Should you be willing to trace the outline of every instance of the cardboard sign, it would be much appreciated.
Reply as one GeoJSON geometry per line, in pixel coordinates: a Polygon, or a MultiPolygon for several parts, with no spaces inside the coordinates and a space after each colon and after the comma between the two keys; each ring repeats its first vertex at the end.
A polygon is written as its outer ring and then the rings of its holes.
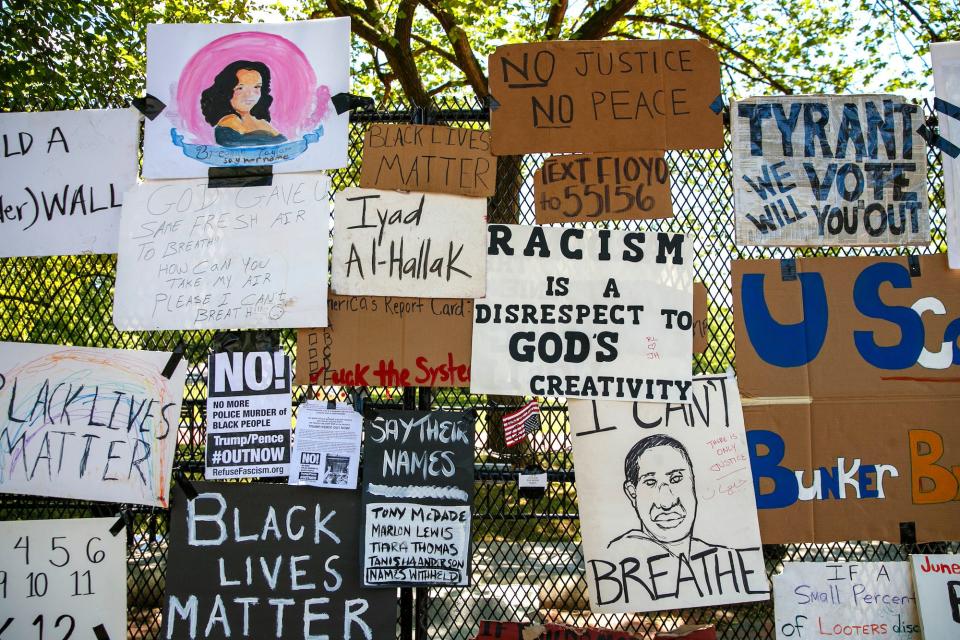
{"type": "Polygon", "coordinates": [[[908,562],[784,562],[782,573],[773,577],[776,638],[795,638],[800,640],[826,637],[847,638],[867,637],[882,640],[922,640],[910,578],[908,562]]]}
{"type": "Polygon", "coordinates": [[[117,518],[89,518],[56,520],[10,521],[0,523],[0,571],[3,587],[0,603],[0,627],[8,638],[69,638],[76,630],[76,638],[127,638],[126,610],[127,596],[126,538],[122,530],[116,534],[110,532],[117,518]]]}
{"type": "Polygon", "coordinates": [[[206,180],[147,182],[127,193],[121,227],[121,244],[118,259],[114,320],[120,330],[279,328],[326,325],[327,248],[329,244],[329,179],[321,174],[274,175],[272,186],[210,189],[206,180]]]}
{"type": "Polygon", "coordinates": [[[489,58],[489,90],[498,105],[490,109],[495,156],[548,152],[634,151],[640,140],[646,149],[679,149],[720,148],[723,143],[722,118],[715,102],[720,95],[720,65],[717,53],[699,40],[561,41],[501,45],[489,58]]]}
{"type": "Polygon", "coordinates": [[[555,156],[548,158],[534,176],[534,194],[537,224],[589,221],[670,218],[673,214],[670,187],[669,169],[661,151],[638,151],[629,153],[585,154],[555,156]]]}
{"type": "Polygon", "coordinates": [[[940,554],[936,555],[914,554],[910,559],[920,621],[923,629],[923,640],[951,640],[960,636],[960,556],[953,554],[940,554]]]}
{"type": "Polygon", "coordinates": [[[138,170],[137,158],[139,130],[137,112],[131,109],[91,110],[0,114],[0,138],[3,146],[0,167],[0,257],[23,256],[69,255],[87,253],[116,253],[122,195],[136,183],[138,170]]]}
{"type": "Polygon", "coordinates": [[[350,29],[349,17],[295,22],[244,24],[152,24],[147,27],[147,93],[166,105],[161,114],[145,121],[143,177],[151,179],[207,177],[209,169],[238,168],[266,168],[275,174],[347,167],[348,113],[337,114],[330,97],[349,91],[350,29]]]}
{"type": "Polygon", "coordinates": [[[398,125],[373,123],[368,126],[364,139],[362,168],[359,180],[359,187],[438,193],[475,197],[488,197],[494,195],[496,183],[496,159],[490,152],[490,131],[425,125],[398,125]]]}
{"type": "Polygon", "coordinates": [[[0,492],[136,504],[167,507],[187,362],[172,360],[171,353],[16,343],[0,343],[0,406],[5,407],[0,420],[0,492]]]}
{"type": "Polygon", "coordinates": [[[724,376],[695,377],[691,391],[692,405],[572,400],[568,403],[581,525],[582,545],[591,610],[600,613],[625,613],[727,604],[769,599],[769,594],[753,492],[751,471],[736,379],[724,376]],[[628,574],[622,567],[634,567],[628,574]]]}
{"type": "Polygon", "coordinates": [[[302,329],[297,332],[296,384],[304,384],[389,387],[400,386],[461,387],[469,386],[473,299],[411,298],[330,295],[328,303],[328,326],[324,328],[302,329]]]}
{"type": "Polygon", "coordinates": [[[694,282],[693,289],[693,354],[700,354],[705,351],[709,343],[710,335],[708,295],[706,286],[700,282],[694,282]]]}
{"type": "Polygon", "coordinates": [[[919,107],[895,95],[823,96],[825,95],[755,97],[731,104],[732,165],[737,243],[742,245],[795,246],[927,245],[931,237],[928,211],[926,145],[916,129],[923,123],[919,107]]]}
{"type": "Polygon", "coordinates": [[[336,293],[350,295],[392,295],[410,297],[483,297],[485,290],[485,263],[484,240],[487,200],[447,195],[348,188],[336,194],[336,228],[333,245],[332,288],[336,293]]]}
{"type": "Polygon", "coordinates": [[[365,452],[363,482],[364,528],[362,543],[363,582],[365,586],[469,586],[471,574],[471,511],[474,482],[474,419],[461,412],[384,411],[374,420],[364,422],[365,452]]]}
{"type": "Polygon", "coordinates": [[[688,402],[691,379],[693,259],[690,241],[680,234],[512,225],[490,225],[487,266],[488,296],[475,304],[471,391],[477,393],[619,399],[623,400],[688,402]]]}
{"type": "Polygon", "coordinates": [[[536,624],[507,621],[494,621],[484,620],[480,622],[477,634],[473,640],[550,640],[563,638],[565,640],[637,640],[638,636],[631,633],[608,629],[592,628],[576,628],[565,625],[549,624],[540,625],[536,624]]]}
{"type": "Polygon", "coordinates": [[[956,105],[960,105],[960,42],[947,42],[945,43],[931,43],[930,48],[936,97],[935,106],[937,110],[939,134],[947,144],[943,145],[951,152],[942,151],[940,157],[943,165],[944,199],[947,226],[947,250],[951,269],[960,269],[960,115],[956,110],[956,105]]]}
{"type": "Polygon", "coordinates": [[[204,637],[210,639],[315,638],[323,636],[388,640],[395,636],[397,596],[393,591],[364,589],[359,585],[357,544],[360,520],[358,492],[271,484],[193,483],[199,495],[190,501],[179,486],[175,487],[166,575],[166,594],[161,637],[170,640],[204,637]]]}
{"type": "Polygon", "coordinates": [[[290,360],[282,351],[264,352],[220,352],[211,354],[208,360],[208,382],[205,478],[210,479],[287,476],[289,472],[291,445],[291,381],[290,360]]]}

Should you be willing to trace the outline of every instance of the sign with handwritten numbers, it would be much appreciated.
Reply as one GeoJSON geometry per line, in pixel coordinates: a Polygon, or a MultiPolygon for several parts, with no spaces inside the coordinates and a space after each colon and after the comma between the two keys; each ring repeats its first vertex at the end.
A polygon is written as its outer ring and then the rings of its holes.
{"type": "Polygon", "coordinates": [[[114,313],[114,323],[123,330],[284,328],[326,325],[327,248],[329,243],[329,178],[322,174],[275,174],[271,186],[209,188],[206,180],[148,181],[127,193],[121,226],[114,313]]]}
{"type": "Polygon", "coordinates": [[[10,521],[0,523],[0,638],[47,640],[100,638],[121,639],[127,636],[126,613],[127,596],[126,538],[122,529],[115,534],[110,531],[117,518],[89,518],[85,519],[10,521]]]}
{"type": "Polygon", "coordinates": [[[364,424],[365,455],[363,481],[364,528],[362,546],[363,585],[370,586],[469,586],[471,572],[471,509],[474,485],[474,418],[462,412],[384,411],[364,424]]]}

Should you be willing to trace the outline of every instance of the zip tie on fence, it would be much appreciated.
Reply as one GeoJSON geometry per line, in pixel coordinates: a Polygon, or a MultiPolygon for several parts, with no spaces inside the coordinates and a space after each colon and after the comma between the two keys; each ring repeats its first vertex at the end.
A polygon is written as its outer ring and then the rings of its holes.
{"type": "Polygon", "coordinates": [[[103,624],[99,624],[93,628],[94,636],[99,640],[111,640],[108,632],[103,624]]]}
{"type": "Polygon", "coordinates": [[[176,370],[184,356],[186,348],[182,340],[181,340],[174,349],[169,358],[161,374],[165,378],[170,379],[176,370]]]}
{"type": "Polygon", "coordinates": [[[125,511],[121,510],[118,517],[117,521],[110,527],[109,531],[112,536],[116,537],[125,527],[127,523],[127,515],[125,511]]]}
{"type": "Polygon", "coordinates": [[[947,140],[927,127],[927,125],[923,125],[915,131],[931,146],[935,148],[955,159],[960,155],[960,147],[947,140]]]}
{"type": "Polygon", "coordinates": [[[374,98],[367,96],[361,96],[343,92],[332,96],[331,100],[338,115],[341,115],[346,112],[361,109],[374,109],[374,98]]]}
{"type": "Polygon", "coordinates": [[[159,99],[148,93],[144,97],[135,98],[131,101],[131,105],[147,118],[152,121],[163,112],[167,105],[159,99]]]}
{"type": "Polygon", "coordinates": [[[498,109],[501,105],[498,100],[497,100],[491,95],[487,96],[488,101],[488,105],[489,111],[494,111],[498,109]]]}

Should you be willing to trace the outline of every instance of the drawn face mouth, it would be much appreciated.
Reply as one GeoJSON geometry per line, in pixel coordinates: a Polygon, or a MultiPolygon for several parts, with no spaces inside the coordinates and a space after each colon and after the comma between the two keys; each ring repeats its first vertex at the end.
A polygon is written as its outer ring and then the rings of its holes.
{"type": "Polygon", "coordinates": [[[677,527],[685,521],[687,516],[686,511],[678,501],[665,509],[655,505],[650,510],[651,521],[655,523],[662,528],[667,529],[672,529],[677,527]]]}

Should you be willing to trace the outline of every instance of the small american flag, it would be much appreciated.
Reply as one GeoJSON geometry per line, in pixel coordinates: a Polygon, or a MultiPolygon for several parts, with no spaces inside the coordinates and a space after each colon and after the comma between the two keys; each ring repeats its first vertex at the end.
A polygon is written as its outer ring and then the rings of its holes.
{"type": "Polygon", "coordinates": [[[507,446],[513,446],[525,439],[527,435],[539,431],[540,427],[540,415],[539,405],[536,400],[532,400],[519,410],[503,416],[503,423],[505,438],[505,442],[507,446]]]}

